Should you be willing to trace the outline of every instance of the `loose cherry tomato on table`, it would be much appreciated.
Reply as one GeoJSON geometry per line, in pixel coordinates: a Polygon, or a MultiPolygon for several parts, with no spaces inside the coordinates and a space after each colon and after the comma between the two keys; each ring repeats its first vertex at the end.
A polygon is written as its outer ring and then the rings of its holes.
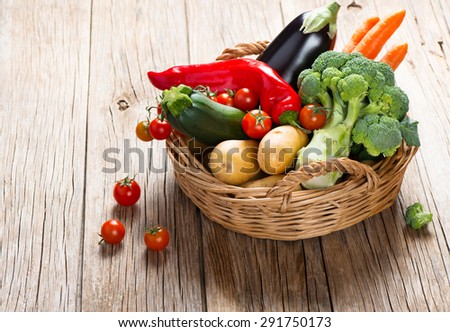
{"type": "Polygon", "coordinates": [[[242,88],[238,90],[237,90],[234,96],[234,106],[239,109],[242,110],[247,111],[252,110],[256,108],[258,104],[258,96],[251,90],[247,88],[242,88]]]}
{"type": "Polygon", "coordinates": [[[242,121],[242,128],[245,134],[251,138],[256,139],[260,139],[267,133],[271,130],[272,126],[272,121],[269,115],[265,112],[259,109],[246,113],[242,121]]]}
{"type": "Polygon", "coordinates": [[[133,205],[138,201],[140,197],[141,191],[139,184],[132,177],[131,180],[128,176],[123,179],[117,182],[114,187],[113,195],[118,204],[125,206],[129,206],[133,205]]]}
{"type": "Polygon", "coordinates": [[[114,245],[120,243],[123,239],[125,235],[125,228],[123,224],[118,220],[108,220],[102,225],[100,233],[101,238],[102,238],[99,243],[100,244],[103,242],[114,245]]]}
{"type": "Polygon", "coordinates": [[[323,105],[317,104],[306,104],[301,110],[299,115],[299,119],[301,124],[305,129],[310,130],[314,130],[319,129],[323,127],[327,119],[327,113],[326,109],[321,106],[323,105]]]}
{"type": "Polygon", "coordinates": [[[172,128],[168,122],[164,119],[162,119],[158,117],[158,118],[153,119],[150,123],[149,129],[150,135],[154,138],[158,140],[163,140],[167,138],[170,134],[172,130],[172,128]]]}
{"type": "Polygon", "coordinates": [[[149,130],[150,123],[148,120],[144,120],[144,121],[139,122],[137,126],[135,131],[138,138],[143,141],[147,142],[152,140],[153,138],[150,133],[149,130]]]}
{"type": "Polygon", "coordinates": [[[144,237],[144,241],[148,249],[152,250],[153,251],[159,251],[164,249],[168,245],[170,238],[169,234],[166,228],[159,226],[155,227],[153,227],[147,228],[144,237]]]}
{"type": "Polygon", "coordinates": [[[234,105],[233,97],[231,93],[229,92],[223,92],[216,96],[217,100],[216,101],[221,104],[233,107],[234,105]]]}

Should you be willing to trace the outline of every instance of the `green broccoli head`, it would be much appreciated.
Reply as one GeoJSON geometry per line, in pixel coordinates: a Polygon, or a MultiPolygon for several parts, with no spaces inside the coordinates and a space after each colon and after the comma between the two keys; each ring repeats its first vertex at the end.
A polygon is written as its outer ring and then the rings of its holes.
{"type": "Polygon", "coordinates": [[[321,83],[320,74],[313,71],[303,77],[299,88],[300,94],[302,96],[306,96],[313,97],[324,92],[324,90],[321,83]]]}
{"type": "Polygon", "coordinates": [[[406,93],[402,89],[397,86],[385,86],[383,93],[378,102],[381,104],[381,110],[387,115],[391,117],[395,118],[400,121],[405,117],[409,109],[409,99],[406,93]]]}
{"type": "Polygon", "coordinates": [[[368,82],[369,86],[368,97],[370,101],[373,100],[378,100],[381,96],[385,87],[386,86],[384,77],[379,71],[375,71],[375,76],[372,76],[370,79],[366,77],[365,78],[368,82]]]}
{"type": "Polygon", "coordinates": [[[381,72],[377,70],[376,62],[362,56],[354,57],[348,60],[342,68],[343,75],[357,74],[362,75],[368,84],[369,88],[368,95],[370,99],[377,99],[380,97],[385,84],[385,79],[381,72]]]}
{"type": "Polygon", "coordinates": [[[433,216],[431,212],[425,211],[423,210],[423,206],[419,203],[415,203],[406,208],[406,222],[411,228],[415,229],[419,229],[421,228],[425,225],[432,221],[433,216]]]}
{"type": "Polygon", "coordinates": [[[356,100],[360,101],[366,96],[368,89],[368,84],[364,78],[364,77],[358,74],[351,74],[343,78],[338,81],[337,86],[339,92],[341,96],[342,100],[347,101],[356,100]]]}
{"type": "Polygon", "coordinates": [[[349,54],[344,52],[330,51],[326,51],[318,56],[312,65],[312,69],[317,72],[322,73],[325,69],[329,67],[333,67],[339,69],[351,58],[354,57],[349,54]]]}
{"type": "Polygon", "coordinates": [[[310,104],[314,104],[319,103],[318,99],[315,97],[306,96],[302,96],[301,99],[303,105],[310,104]]]}
{"type": "Polygon", "coordinates": [[[385,115],[369,114],[357,120],[352,131],[352,139],[354,143],[363,145],[369,155],[376,157],[380,155],[391,156],[395,153],[401,144],[402,140],[402,135],[400,129],[400,125],[399,121],[385,115]]]}
{"type": "Polygon", "coordinates": [[[303,75],[300,81],[299,94],[303,100],[315,100],[319,102],[326,108],[331,108],[333,104],[333,100],[325,88],[323,87],[320,73],[312,71],[303,75]]]}
{"type": "Polygon", "coordinates": [[[311,68],[307,68],[309,69],[303,69],[305,70],[301,71],[298,77],[297,84],[297,86],[300,90],[301,84],[302,82],[305,77],[314,72],[311,68]]]}
{"type": "Polygon", "coordinates": [[[364,162],[368,161],[375,162],[376,162],[380,160],[382,156],[381,155],[376,157],[372,156],[373,155],[368,154],[367,150],[364,146],[363,144],[358,144],[354,143],[351,147],[351,151],[350,155],[351,159],[352,159],[364,162]]]}
{"type": "Polygon", "coordinates": [[[391,67],[387,64],[386,63],[377,61],[373,61],[373,63],[377,70],[384,76],[385,84],[390,86],[394,86],[395,84],[395,77],[394,72],[391,67]]]}
{"type": "Polygon", "coordinates": [[[334,67],[329,67],[325,69],[324,69],[321,76],[323,88],[336,88],[337,84],[337,83],[343,75],[341,71],[338,69],[334,67]]]}
{"type": "Polygon", "coordinates": [[[389,86],[385,85],[380,96],[377,98],[371,99],[369,104],[360,111],[360,117],[369,114],[383,114],[401,121],[404,119],[409,109],[409,101],[408,97],[404,91],[400,88],[396,86],[389,86]]]}

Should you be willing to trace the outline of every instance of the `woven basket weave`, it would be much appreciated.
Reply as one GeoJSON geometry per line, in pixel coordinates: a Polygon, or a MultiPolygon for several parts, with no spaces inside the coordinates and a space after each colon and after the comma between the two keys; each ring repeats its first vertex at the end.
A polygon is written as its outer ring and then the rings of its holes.
{"type": "MultiPolygon", "coordinates": [[[[244,188],[225,184],[214,177],[202,163],[189,150],[188,143],[184,137],[173,133],[166,141],[168,154],[173,164],[177,182],[183,191],[208,218],[233,231],[254,237],[278,240],[297,240],[325,235],[351,226],[390,207],[397,198],[406,168],[417,151],[417,147],[410,147],[403,143],[394,156],[382,160],[372,167],[348,158],[342,158],[310,164],[298,170],[290,172],[272,188],[244,188]],[[334,171],[339,171],[347,174],[344,181],[328,189],[295,191],[299,184],[315,176],[322,175],[334,171]]],[[[252,43],[239,44],[234,48],[226,49],[217,61],[261,53],[269,42],[252,43]]]]}

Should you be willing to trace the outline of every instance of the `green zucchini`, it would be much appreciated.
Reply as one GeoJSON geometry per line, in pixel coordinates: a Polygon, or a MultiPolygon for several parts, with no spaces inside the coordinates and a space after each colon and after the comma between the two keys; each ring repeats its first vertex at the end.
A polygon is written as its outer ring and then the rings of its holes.
{"type": "Polygon", "coordinates": [[[182,92],[185,96],[178,99],[175,89],[181,90],[177,87],[170,90],[165,90],[163,94],[162,106],[166,113],[167,120],[173,128],[190,137],[194,138],[207,145],[214,146],[223,141],[232,139],[243,140],[248,139],[242,129],[241,123],[245,113],[241,110],[218,103],[212,100],[205,95],[196,91],[192,91],[189,96],[190,100],[192,101],[191,106],[186,102],[186,93],[182,92]],[[177,104],[177,100],[182,100],[181,107],[177,104]]]}

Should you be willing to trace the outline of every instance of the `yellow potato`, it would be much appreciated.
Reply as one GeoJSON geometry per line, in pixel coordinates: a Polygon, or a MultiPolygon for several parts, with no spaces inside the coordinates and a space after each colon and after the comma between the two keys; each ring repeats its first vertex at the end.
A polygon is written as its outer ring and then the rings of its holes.
{"type": "Polygon", "coordinates": [[[241,185],[241,187],[246,188],[250,188],[267,187],[271,188],[272,187],[280,180],[284,178],[285,174],[279,174],[277,175],[273,175],[267,176],[263,178],[249,181],[241,185]]]}
{"type": "Polygon", "coordinates": [[[260,170],[257,159],[258,146],[258,142],[253,140],[228,140],[218,144],[209,155],[209,161],[208,165],[212,173],[216,178],[225,183],[235,185],[239,185],[248,181],[256,175],[260,170]]]}
{"type": "Polygon", "coordinates": [[[258,162],[261,169],[268,174],[281,174],[286,172],[292,165],[297,153],[300,149],[308,144],[309,140],[307,135],[299,129],[289,125],[285,125],[274,128],[264,136],[259,145],[258,152],[258,162]]]}
{"type": "MultiPolygon", "coordinates": [[[[246,188],[271,188],[275,186],[279,180],[282,180],[285,176],[287,174],[276,174],[278,175],[274,175],[266,176],[265,178],[253,180],[247,182],[241,185],[241,187],[246,188]]],[[[298,191],[301,189],[299,184],[293,191],[298,191]]]]}

